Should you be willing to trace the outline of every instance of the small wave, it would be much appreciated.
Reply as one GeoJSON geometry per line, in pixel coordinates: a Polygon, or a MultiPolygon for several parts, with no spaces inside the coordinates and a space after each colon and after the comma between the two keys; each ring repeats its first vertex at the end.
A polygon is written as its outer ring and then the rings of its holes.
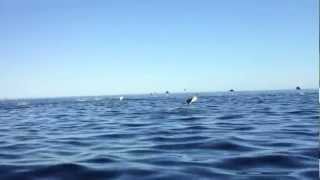
{"type": "Polygon", "coordinates": [[[141,127],[153,125],[154,124],[148,123],[149,124],[143,123],[125,123],[120,125],[123,125],[121,126],[132,127],[141,127]]]}
{"type": "Polygon", "coordinates": [[[23,102],[18,102],[17,105],[20,106],[26,106],[30,104],[27,102],[21,101],[23,102]]]}
{"type": "MultiPolygon", "coordinates": [[[[32,167],[22,172],[16,171],[17,169],[21,169],[21,167],[6,167],[11,169],[5,173],[0,175],[1,180],[40,180],[86,180],[90,179],[91,180],[107,178],[115,178],[121,175],[121,173],[117,171],[113,170],[98,170],[92,169],[82,165],[74,164],[60,164],[44,167],[32,167]]],[[[0,167],[1,169],[4,167],[0,167]]]]}
{"type": "Polygon", "coordinates": [[[248,131],[255,130],[255,127],[247,126],[243,126],[245,127],[235,127],[234,130],[243,131],[248,131]]]}
{"type": "Polygon", "coordinates": [[[153,147],[154,149],[171,150],[180,150],[185,149],[183,150],[201,149],[205,149],[215,151],[228,151],[228,152],[232,151],[239,152],[243,152],[257,150],[257,148],[246,146],[230,142],[212,142],[209,141],[205,142],[190,142],[182,143],[166,144],[158,145],[153,147]]]}
{"type": "Polygon", "coordinates": [[[278,148],[282,147],[286,147],[286,148],[290,147],[294,147],[298,144],[294,143],[288,142],[273,142],[269,143],[267,142],[262,144],[265,146],[274,147],[278,147],[278,148]]]}
{"type": "Polygon", "coordinates": [[[210,128],[210,127],[203,125],[191,125],[193,126],[189,126],[183,129],[187,130],[209,130],[210,128]]]}
{"type": "Polygon", "coordinates": [[[248,157],[237,157],[224,159],[223,162],[219,163],[219,166],[226,168],[232,169],[236,169],[261,168],[268,168],[266,167],[275,168],[283,168],[288,169],[295,168],[293,169],[305,167],[304,166],[306,165],[302,162],[306,159],[305,158],[298,156],[291,156],[278,154],[275,154],[271,155],[259,155],[248,157]]]}
{"type": "Polygon", "coordinates": [[[104,134],[95,136],[95,138],[100,139],[116,139],[129,138],[133,138],[137,135],[136,134],[122,133],[111,133],[109,134],[104,134]]]}
{"type": "Polygon", "coordinates": [[[185,142],[190,141],[188,142],[193,141],[199,141],[208,139],[210,137],[200,136],[191,136],[187,137],[154,137],[146,139],[149,141],[158,142],[185,142]]]}
{"type": "Polygon", "coordinates": [[[291,111],[287,112],[288,114],[299,115],[313,115],[318,113],[318,111],[306,110],[297,110],[295,111],[291,111]]]}
{"type": "Polygon", "coordinates": [[[236,114],[238,115],[226,115],[218,117],[216,118],[222,120],[237,119],[243,118],[244,116],[240,114],[236,114]]]}
{"type": "Polygon", "coordinates": [[[95,97],[97,98],[93,98],[94,101],[100,101],[104,98],[95,97]]]}
{"type": "Polygon", "coordinates": [[[303,170],[298,173],[298,174],[300,177],[300,179],[307,179],[305,178],[310,179],[316,179],[318,177],[320,180],[319,172],[317,168],[312,169],[304,170],[303,170]]]}
{"type": "Polygon", "coordinates": [[[80,98],[75,100],[78,102],[87,102],[88,100],[89,99],[80,98]]]}
{"type": "Polygon", "coordinates": [[[313,147],[315,148],[300,148],[296,149],[296,148],[292,150],[295,152],[298,154],[299,154],[310,157],[311,158],[320,158],[320,151],[318,147],[313,147]]]}
{"type": "Polygon", "coordinates": [[[101,164],[105,164],[118,162],[112,158],[102,157],[94,157],[96,158],[92,158],[80,161],[80,162],[84,163],[88,163],[101,164]]]}
{"type": "Polygon", "coordinates": [[[234,151],[241,152],[257,150],[257,148],[247,146],[232,142],[224,141],[223,142],[207,143],[201,146],[207,148],[214,150],[229,151],[227,152],[234,151]]]}
{"type": "Polygon", "coordinates": [[[197,120],[206,119],[203,117],[196,117],[190,116],[192,117],[187,117],[179,118],[178,120],[186,121],[190,121],[197,120]]]}

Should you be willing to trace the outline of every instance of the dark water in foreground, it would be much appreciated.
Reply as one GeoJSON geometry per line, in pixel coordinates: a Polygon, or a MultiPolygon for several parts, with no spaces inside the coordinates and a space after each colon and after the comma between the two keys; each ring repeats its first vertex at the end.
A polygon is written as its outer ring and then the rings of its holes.
{"type": "Polygon", "coordinates": [[[143,96],[126,97],[121,103],[118,98],[104,97],[73,98],[11,101],[0,101],[0,179],[35,180],[137,179],[282,179],[318,179],[319,140],[318,135],[318,95],[316,91],[307,91],[302,95],[294,91],[275,91],[271,92],[237,92],[233,94],[228,93],[200,94],[199,101],[191,105],[183,104],[186,95],[174,95],[157,97],[143,96]]]}

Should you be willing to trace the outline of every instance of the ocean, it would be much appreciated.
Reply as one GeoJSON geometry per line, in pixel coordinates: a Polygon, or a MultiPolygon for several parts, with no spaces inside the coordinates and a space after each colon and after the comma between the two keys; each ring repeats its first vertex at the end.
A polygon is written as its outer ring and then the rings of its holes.
{"type": "Polygon", "coordinates": [[[270,180],[276,179],[287,180],[318,179],[319,160],[319,111],[318,92],[314,90],[303,91],[274,91],[203,93],[198,93],[198,101],[188,106],[184,100],[192,94],[148,95],[125,96],[121,102],[117,96],[81,97],[37,99],[0,100],[0,180],[93,180],[116,179],[124,180],[141,179],[153,180],[160,179],[205,179],[232,180],[257,179],[270,180]]]}

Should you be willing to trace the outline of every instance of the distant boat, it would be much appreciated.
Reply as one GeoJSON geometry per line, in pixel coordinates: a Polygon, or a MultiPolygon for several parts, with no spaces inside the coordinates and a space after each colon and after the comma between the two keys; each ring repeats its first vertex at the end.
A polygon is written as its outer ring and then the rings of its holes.
{"type": "Polygon", "coordinates": [[[120,97],[119,98],[120,102],[121,101],[125,98],[122,96],[120,97]]]}
{"type": "Polygon", "coordinates": [[[297,85],[296,90],[300,90],[302,89],[298,86],[297,85]]]}
{"type": "Polygon", "coordinates": [[[167,95],[171,93],[168,91],[165,92],[167,95]]]}
{"type": "Polygon", "coordinates": [[[187,105],[188,104],[192,104],[192,103],[197,101],[198,97],[197,96],[193,96],[189,98],[186,100],[187,105]]]}
{"type": "Polygon", "coordinates": [[[229,92],[234,92],[234,89],[230,89],[229,92]]]}

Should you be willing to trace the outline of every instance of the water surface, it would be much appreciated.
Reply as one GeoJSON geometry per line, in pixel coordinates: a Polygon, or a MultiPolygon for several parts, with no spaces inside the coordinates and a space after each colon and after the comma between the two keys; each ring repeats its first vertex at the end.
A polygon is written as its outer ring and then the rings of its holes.
{"type": "Polygon", "coordinates": [[[318,179],[319,140],[318,135],[318,95],[316,91],[307,91],[300,93],[293,91],[271,91],[265,92],[205,93],[199,95],[199,100],[191,105],[184,104],[187,94],[172,94],[168,96],[126,96],[122,102],[118,97],[91,97],[21,100],[6,100],[0,101],[0,180],[7,180],[15,179],[24,180],[54,180],[147,179],[282,179],[318,179]]]}

